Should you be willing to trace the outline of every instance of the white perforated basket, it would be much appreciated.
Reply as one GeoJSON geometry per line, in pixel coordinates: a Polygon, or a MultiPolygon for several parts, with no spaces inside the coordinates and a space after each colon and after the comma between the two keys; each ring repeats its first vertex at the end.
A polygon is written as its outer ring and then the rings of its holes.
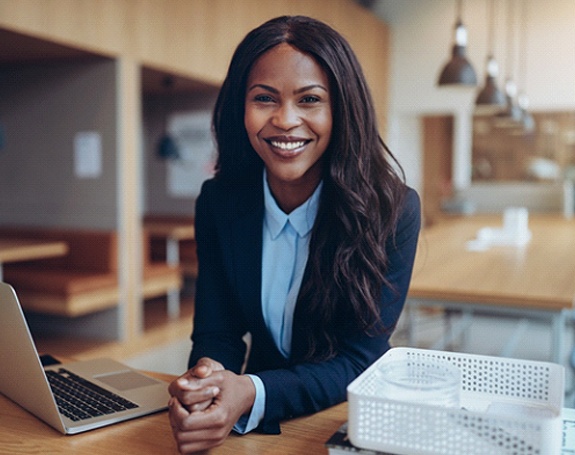
{"type": "Polygon", "coordinates": [[[498,454],[529,455],[553,455],[561,453],[562,410],[564,397],[564,367],[553,363],[409,348],[392,348],[348,386],[349,416],[348,433],[351,442],[358,447],[402,455],[494,455],[498,454]],[[460,408],[451,408],[383,398],[378,395],[377,369],[384,363],[393,360],[420,361],[425,359],[449,361],[460,369],[462,378],[460,408]]]}

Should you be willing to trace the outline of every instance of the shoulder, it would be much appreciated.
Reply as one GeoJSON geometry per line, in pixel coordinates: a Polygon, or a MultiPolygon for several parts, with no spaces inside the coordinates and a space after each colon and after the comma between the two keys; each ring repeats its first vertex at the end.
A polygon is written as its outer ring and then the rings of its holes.
{"type": "Polygon", "coordinates": [[[419,216],[421,211],[421,205],[420,198],[418,194],[414,189],[410,187],[406,187],[406,191],[403,199],[402,208],[402,212],[407,214],[411,214],[411,216],[419,216]]]}
{"type": "Polygon", "coordinates": [[[420,230],[421,224],[421,204],[419,195],[413,188],[407,187],[402,200],[396,230],[396,236],[401,237],[410,237],[417,236],[420,230]]]}
{"type": "Polygon", "coordinates": [[[258,206],[263,203],[263,185],[261,179],[250,183],[234,184],[228,183],[216,178],[212,178],[205,181],[202,185],[200,193],[196,205],[196,211],[200,211],[207,210],[218,213],[223,216],[231,217],[236,216],[240,213],[258,206]]]}

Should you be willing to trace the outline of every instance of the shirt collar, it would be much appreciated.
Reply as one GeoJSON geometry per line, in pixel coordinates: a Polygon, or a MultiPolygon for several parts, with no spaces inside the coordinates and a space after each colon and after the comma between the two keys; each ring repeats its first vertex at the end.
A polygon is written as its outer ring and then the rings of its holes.
{"type": "Polygon", "coordinates": [[[282,211],[275,200],[272,194],[267,181],[267,173],[264,168],[263,176],[265,215],[266,223],[273,239],[277,238],[284,228],[288,221],[296,231],[301,238],[309,234],[314,224],[318,209],[319,203],[319,198],[323,184],[322,180],[311,196],[305,202],[290,213],[289,215],[282,211]]]}

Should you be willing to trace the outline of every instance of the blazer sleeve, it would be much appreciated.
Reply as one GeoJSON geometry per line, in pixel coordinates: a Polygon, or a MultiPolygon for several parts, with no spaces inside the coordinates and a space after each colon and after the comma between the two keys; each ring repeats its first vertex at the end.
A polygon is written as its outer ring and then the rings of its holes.
{"type": "Polygon", "coordinates": [[[246,325],[231,282],[227,277],[224,263],[226,255],[224,250],[229,247],[222,239],[222,215],[227,209],[218,198],[217,186],[214,181],[209,180],[204,183],[196,204],[195,224],[198,260],[200,265],[196,282],[194,325],[192,335],[192,350],[187,367],[194,366],[199,358],[206,356],[221,362],[225,368],[240,374],[246,353],[246,345],[243,339],[246,332],[246,325]]]}
{"type": "MultiPolygon", "coordinates": [[[[300,363],[286,368],[264,371],[256,373],[261,379],[266,390],[265,416],[259,427],[260,431],[268,433],[279,433],[279,421],[284,419],[316,412],[346,400],[346,386],[390,348],[389,341],[392,329],[385,333],[371,334],[365,333],[350,335],[344,339],[338,354],[329,360],[318,363],[300,363]]],[[[409,189],[404,200],[404,208],[397,227],[395,239],[390,239],[386,247],[390,258],[387,279],[394,285],[392,289],[384,287],[380,303],[382,321],[386,327],[394,328],[402,310],[406,299],[412,272],[421,222],[419,197],[414,190],[409,189]]]]}

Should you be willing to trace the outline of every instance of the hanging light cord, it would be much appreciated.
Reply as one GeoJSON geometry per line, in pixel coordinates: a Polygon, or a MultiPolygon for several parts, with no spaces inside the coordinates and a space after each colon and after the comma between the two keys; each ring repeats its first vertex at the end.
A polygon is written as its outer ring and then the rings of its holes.
{"type": "Polygon", "coordinates": [[[462,17],[462,0],[458,0],[456,3],[456,15],[454,44],[458,46],[466,47],[467,43],[467,33],[466,29],[463,24],[462,17]]]}
{"type": "Polygon", "coordinates": [[[517,77],[521,79],[521,85],[522,90],[525,90],[526,81],[527,63],[527,51],[526,53],[527,45],[527,9],[526,2],[521,2],[521,26],[520,35],[519,58],[519,76],[517,77]]]}
{"type": "Polygon", "coordinates": [[[494,58],[494,41],[495,43],[494,37],[495,29],[494,25],[495,19],[494,10],[495,12],[494,4],[494,0],[488,0],[487,5],[488,12],[487,12],[489,19],[488,47],[489,56],[494,58]]]}
{"type": "Polygon", "coordinates": [[[507,41],[507,79],[512,80],[515,72],[514,69],[516,63],[514,57],[514,45],[515,47],[514,39],[515,31],[513,26],[514,12],[514,0],[507,0],[508,12],[507,11],[508,18],[507,16],[508,25],[507,30],[508,34],[507,41]]]}

